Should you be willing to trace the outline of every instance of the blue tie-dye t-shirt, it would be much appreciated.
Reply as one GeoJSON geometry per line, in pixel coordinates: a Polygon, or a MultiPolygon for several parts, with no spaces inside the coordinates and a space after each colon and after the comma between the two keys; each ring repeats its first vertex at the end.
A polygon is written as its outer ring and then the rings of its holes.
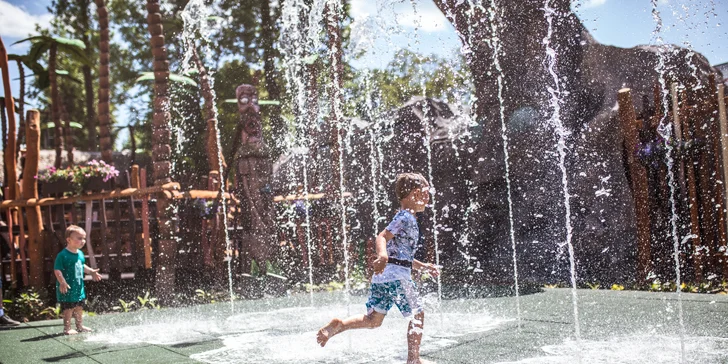
{"type": "MultiPolygon", "coordinates": [[[[389,240],[386,247],[388,256],[390,258],[412,262],[418,245],[419,235],[419,227],[415,216],[410,212],[406,210],[400,210],[385,229],[394,235],[393,239],[389,240]]],[[[411,269],[406,267],[392,264],[387,264],[384,270],[381,274],[375,274],[372,278],[372,283],[381,283],[399,280],[407,280],[411,279],[411,269]]]]}

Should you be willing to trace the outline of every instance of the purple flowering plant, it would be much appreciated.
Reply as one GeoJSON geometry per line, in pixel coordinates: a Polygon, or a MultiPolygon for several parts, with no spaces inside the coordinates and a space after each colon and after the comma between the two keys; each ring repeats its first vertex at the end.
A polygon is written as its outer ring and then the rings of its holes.
{"type": "Polygon", "coordinates": [[[86,180],[95,177],[101,177],[105,183],[119,176],[119,171],[113,166],[102,161],[95,160],[91,160],[82,165],[76,165],[62,169],[58,169],[54,167],[50,167],[44,170],[40,171],[37,177],[39,182],[46,183],[55,182],[61,180],[70,180],[76,193],[80,193],[86,180]]]}
{"type": "Polygon", "coordinates": [[[74,176],[74,172],[72,168],[58,169],[52,166],[47,169],[40,171],[36,177],[38,181],[44,183],[55,182],[61,180],[73,180],[74,176]]]}

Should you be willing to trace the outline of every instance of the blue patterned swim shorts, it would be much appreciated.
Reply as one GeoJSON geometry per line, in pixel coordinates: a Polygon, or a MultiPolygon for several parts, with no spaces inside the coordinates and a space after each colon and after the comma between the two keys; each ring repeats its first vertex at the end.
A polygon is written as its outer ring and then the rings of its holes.
{"type": "Polygon", "coordinates": [[[398,280],[394,281],[381,283],[372,283],[370,287],[370,293],[366,304],[368,315],[375,311],[386,315],[393,305],[396,305],[405,318],[415,313],[423,312],[420,304],[415,283],[411,280],[398,280]]]}

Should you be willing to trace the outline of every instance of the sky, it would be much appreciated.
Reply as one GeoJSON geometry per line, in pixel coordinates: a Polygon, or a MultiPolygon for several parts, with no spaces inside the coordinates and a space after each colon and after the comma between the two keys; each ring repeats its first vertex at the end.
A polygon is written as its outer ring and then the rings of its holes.
{"type": "MultiPolygon", "coordinates": [[[[350,0],[354,21],[352,32],[352,49],[366,49],[365,57],[352,61],[355,67],[382,68],[390,61],[397,50],[405,48],[421,53],[447,57],[459,52],[460,42],[453,28],[431,0],[415,0],[416,6],[405,0],[350,0]]],[[[714,65],[728,62],[728,23],[728,0],[656,0],[663,23],[661,37],[664,42],[690,47],[704,55],[714,65]]],[[[573,8],[596,40],[604,44],[625,47],[655,43],[655,22],[653,18],[651,0],[582,0],[573,2],[573,8]]],[[[51,17],[46,8],[50,5],[50,0],[0,0],[0,35],[9,53],[24,54],[27,50],[28,45],[11,45],[35,32],[35,23],[47,28],[51,17]]],[[[13,64],[10,68],[13,96],[18,94],[17,67],[13,64]]],[[[123,119],[124,115],[116,115],[118,119],[123,119]]],[[[124,141],[121,135],[118,144],[124,141]]]]}

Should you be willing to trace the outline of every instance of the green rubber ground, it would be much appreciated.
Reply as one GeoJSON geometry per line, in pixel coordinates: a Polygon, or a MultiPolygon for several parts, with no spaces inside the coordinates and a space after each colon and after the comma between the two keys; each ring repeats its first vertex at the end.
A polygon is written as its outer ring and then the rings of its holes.
{"type": "MultiPolygon", "coordinates": [[[[335,339],[339,349],[332,345],[322,349],[315,346],[314,332],[331,317],[346,315],[345,297],[340,292],[316,294],[311,308],[308,295],[237,302],[232,316],[230,303],[86,317],[85,324],[95,329],[94,333],[66,336],[61,335],[61,320],[35,322],[15,328],[0,331],[0,363],[180,363],[197,362],[220,363],[228,362],[247,363],[361,363],[402,362],[406,322],[394,308],[381,329],[342,334],[335,339]],[[347,344],[356,346],[356,355],[343,357],[336,353],[347,353],[347,344]],[[388,341],[392,354],[382,351],[379,339],[388,341]],[[253,348],[238,343],[251,340],[253,348]],[[262,346],[255,347],[259,337],[262,346]]],[[[569,289],[548,289],[543,292],[520,297],[521,321],[516,320],[516,297],[457,300],[444,300],[440,306],[427,306],[423,357],[438,363],[560,363],[577,364],[580,355],[583,363],[680,363],[680,329],[676,294],[624,291],[578,290],[580,341],[576,343],[572,294],[569,289]]],[[[728,295],[683,294],[686,362],[694,363],[728,363],[728,295]]],[[[349,308],[352,314],[363,313],[365,297],[353,296],[349,308]]]]}

